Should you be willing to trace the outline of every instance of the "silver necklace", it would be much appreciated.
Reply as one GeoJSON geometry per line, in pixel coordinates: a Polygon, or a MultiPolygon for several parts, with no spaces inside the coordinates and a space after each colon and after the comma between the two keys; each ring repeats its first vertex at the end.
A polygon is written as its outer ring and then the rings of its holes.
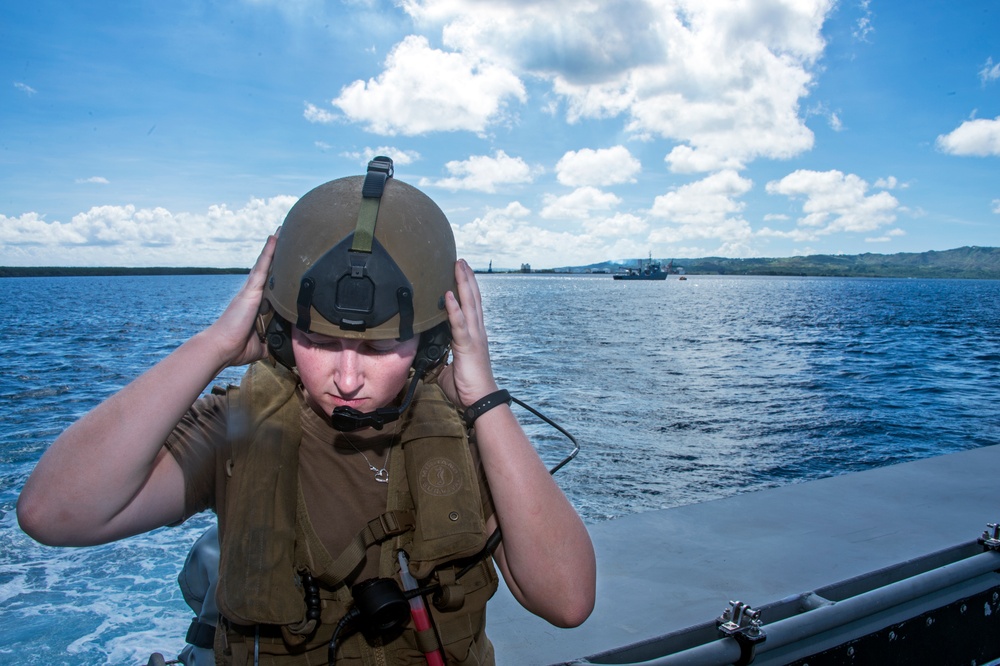
{"type": "Polygon", "coordinates": [[[389,444],[382,468],[375,467],[367,457],[353,442],[346,433],[342,433],[347,441],[351,446],[356,451],[362,456],[372,472],[374,472],[374,478],[376,482],[383,483],[388,483],[389,477],[387,469],[392,448],[392,442],[389,444]]]}

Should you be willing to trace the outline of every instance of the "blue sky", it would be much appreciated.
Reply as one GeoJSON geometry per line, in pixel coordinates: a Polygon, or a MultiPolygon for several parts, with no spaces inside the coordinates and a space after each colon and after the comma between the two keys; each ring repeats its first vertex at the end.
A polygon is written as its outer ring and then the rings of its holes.
{"type": "Polygon", "coordinates": [[[298,196],[327,180],[360,172],[376,153],[394,157],[397,177],[419,187],[438,202],[454,226],[459,253],[477,267],[556,267],[638,257],[776,257],[818,253],[915,252],[1000,243],[1000,10],[996,0],[903,2],[807,0],[625,0],[604,3],[573,0],[266,0],[70,2],[7,0],[0,13],[0,265],[247,266],[298,196]]]}

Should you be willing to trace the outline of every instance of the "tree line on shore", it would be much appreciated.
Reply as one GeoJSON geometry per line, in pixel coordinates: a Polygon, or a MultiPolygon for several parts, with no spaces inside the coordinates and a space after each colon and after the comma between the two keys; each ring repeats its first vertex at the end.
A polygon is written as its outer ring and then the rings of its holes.
{"type": "MultiPolygon", "coordinates": [[[[980,279],[1000,279],[1000,248],[972,246],[943,251],[915,253],[840,255],[817,255],[777,258],[748,258],[742,259],[714,257],[672,260],[672,271],[693,275],[735,275],[845,277],[947,278],[980,279]]],[[[638,266],[639,259],[624,263],[607,262],[566,270],[563,272],[614,272],[628,266],[638,266]]],[[[665,267],[669,260],[662,260],[665,267]]]]}
{"type": "MultiPolygon", "coordinates": [[[[847,277],[948,278],[979,279],[1000,279],[1000,248],[973,246],[949,250],[914,253],[841,255],[816,255],[780,258],[747,258],[743,259],[714,257],[691,259],[672,259],[672,270],[690,275],[733,275],[847,277]]],[[[174,267],[0,267],[0,277],[116,276],[125,275],[171,275],[248,274],[249,268],[174,267]]],[[[626,262],[605,262],[589,265],[540,270],[496,270],[491,272],[502,273],[560,274],[573,273],[614,272],[628,266],[639,266],[640,259],[626,262]]],[[[665,267],[670,262],[663,259],[662,263],[665,267]]]]}

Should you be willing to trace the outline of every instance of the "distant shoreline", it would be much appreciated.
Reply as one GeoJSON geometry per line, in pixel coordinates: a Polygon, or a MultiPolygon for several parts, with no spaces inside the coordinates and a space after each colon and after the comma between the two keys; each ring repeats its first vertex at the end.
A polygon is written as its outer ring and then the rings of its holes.
{"type": "MultiPolygon", "coordinates": [[[[840,255],[816,255],[779,258],[751,258],[739,259],[715,257],[671,260],[670,265],[674,274],[699,275],[728,275],[806,277],[835,277],[1000,279],[1000,248],[973,246],[950,250],[915,253],[840,255]]],[[[0,267],[0,277],[121,276],[249,274],[249,268],[165,267],[0,267]]],[[[604,262],[597,264],[533,270],[526,265],[520,269],[494,269],[491,274],[556,275],[586,275],[616,273],[628,265],[637,266],[642,259],[625,262],[604,262]]],[[[480,269],[476,273],[488,275],[492,272],[480,269]]],[[[667,265],[667,260],[658,260],[667,265]]]]}
{"type": "Polygon", "coordinates": [[[0,266],[0,278],[7,277],[83,277],[92,276],[96,277],[117,276],[156,276],[189,275],[248,274],[249,268],[174,267],[8,267],[0,266]]]}
{"type": "MultiPolygon", "coordinates": [[[[950,250],[915,253],[840,255],[817,255],[771,258],[726,258],[722,257],[651,259],[671,268],[673,274],[706,275],[804,277],[845,277],[959,279],[1000,279],[1000,247],[967,246],[950,250]]],[[[622,262],[603,262],[586,266],[558,268],[544,271],[532,271],[532,274],[545,273],[615,273],[629,266],[636,268],[646,258],[622,262]]]]}

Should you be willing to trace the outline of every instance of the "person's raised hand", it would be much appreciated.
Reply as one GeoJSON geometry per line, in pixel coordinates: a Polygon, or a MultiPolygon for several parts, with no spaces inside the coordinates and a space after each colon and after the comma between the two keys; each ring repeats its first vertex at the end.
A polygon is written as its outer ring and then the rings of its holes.
{"type": "Polygon", "coordinates": [[[219,347],[219,353],[224,365],[231,366],[244,365],[263,358],[267,356],[267,347],[258,334],[255,327],[263,298],[265,285],[276,245],[278,232],[269,236],[246,280],[220,317],[206,331],[219,347]]]}
{"type": "Polygon", "coordinates": [[[480,291],[473,270],[463,258],[456,262],[455,273],[458,295],[448,291],[444,299],[452,335],[452,363],[443,369],[438,378],[438,383],[452,402],[461,407],[467,407],[498,388],[492,371],[480,291]]]}

